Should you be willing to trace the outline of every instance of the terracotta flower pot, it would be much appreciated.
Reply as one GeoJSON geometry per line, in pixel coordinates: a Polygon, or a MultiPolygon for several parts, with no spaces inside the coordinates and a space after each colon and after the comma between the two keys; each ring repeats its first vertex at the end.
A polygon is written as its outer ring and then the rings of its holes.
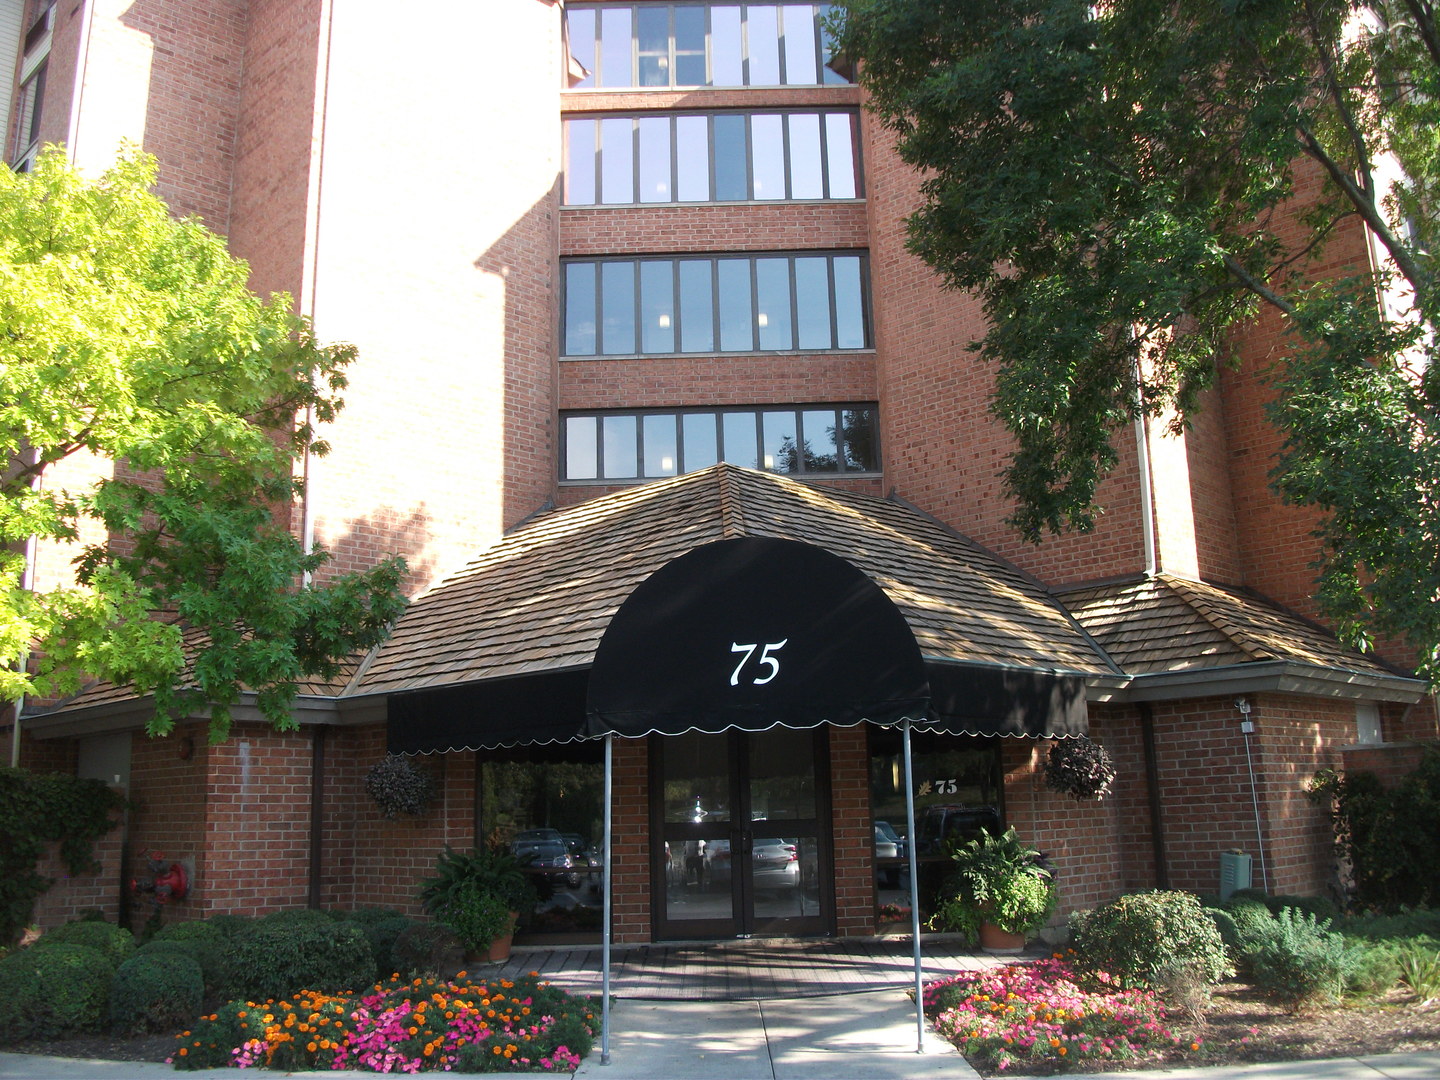
{"type": "Polygon", "coordinates": [[[995,955],[1014,955],[1023,952],[1026,941],[1024,935],[1007,931],[990,922],[982,922],[979,929],[980,946],[983,952],[995,955]]]}
{"type": "Polygon", "coordinates": [[[511,912],[508,928],[491,942],[488,952],[488,961],[493,962],[503,962],[510,957],[514,932],[518,919],[518,912],[511,912]]]}

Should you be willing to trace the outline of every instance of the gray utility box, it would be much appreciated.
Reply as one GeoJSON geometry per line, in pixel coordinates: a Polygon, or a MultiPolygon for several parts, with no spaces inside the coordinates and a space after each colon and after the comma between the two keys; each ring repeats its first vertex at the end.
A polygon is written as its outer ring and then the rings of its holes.
{"type": "Polygon", "coordinates": [[[1228,899],[1235,891],[1251,888],[1251,856],[1241,851],[1227,851],[1220,854],[1220,880],[1219,895],[1222,901],[1228,899]]]}

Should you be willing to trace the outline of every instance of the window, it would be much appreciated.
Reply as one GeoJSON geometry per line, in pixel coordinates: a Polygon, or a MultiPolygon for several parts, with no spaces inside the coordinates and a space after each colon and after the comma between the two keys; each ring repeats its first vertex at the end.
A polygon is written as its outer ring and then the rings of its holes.
{"type": "Polygon", "coordinates": [[[1382,726],[1378,704],[1374,702],[1357,702],[1355,708],[1357,733],[1356,741],[1361,744],[1377,744],[1383,742],[1382,726]]]}
{"type": "Polygon", "coordinates": [[[591,73],[576,88],[846,84],[851,80],[830,66],[834,50],[821,21],[831,5],[821,3],[640,3],[625,5],[572,4],[567,12],[571,56],[591,73]]]}
{"type": "Polygon", "coordinates": [[[859,197],[857,115],[854,111],[777,112],[611,116],[566,120],[566,205],[809,199],[851,199],[859,197]]]}
{"type": "Polygon", "coordinates": [[[562,480],[629,480],[661,478],[704,469],[721,461],[784,474],[813,475],[878,471],[878,411],[874,403],[762,408],[572,412],[563,416],[562,480]]]}
{"type": "Polygon", "coordinates": [[[563,356],[571,358],[655,354],[862,349],[868,347],[864,256],[851,253],[790,254],[567,261],[564,265],[564,309],[563,356]]]}
{"type": "Polygon", "coordinates": [[[37,151],[44,100],[46,76],[51,45],[54,7],[52,3],[44,6],[28,31],[24,42],[25,50],[20,73],[20,83],[16,109],[17,125],[10,156],[13,168],[18,172],[27,172],[37,151]]]}

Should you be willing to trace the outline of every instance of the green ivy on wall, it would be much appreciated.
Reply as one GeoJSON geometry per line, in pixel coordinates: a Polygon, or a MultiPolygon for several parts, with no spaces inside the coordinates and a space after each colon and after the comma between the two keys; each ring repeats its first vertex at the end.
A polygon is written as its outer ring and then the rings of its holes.
{"type": "Polygon", "coordinates": [[[36,869],[49,844],[55,842],[70,874],[95,873],[100,867],[94,856],[94,844],[116,824],[114,813],[124,806],[124,798],[101,781],[51,773],[34,773],[23,769],[0,767],[0,834],[6,841],[0,848],[0,946],[14,943],[30,920],[36,899],[53,884],[36,869]]]}

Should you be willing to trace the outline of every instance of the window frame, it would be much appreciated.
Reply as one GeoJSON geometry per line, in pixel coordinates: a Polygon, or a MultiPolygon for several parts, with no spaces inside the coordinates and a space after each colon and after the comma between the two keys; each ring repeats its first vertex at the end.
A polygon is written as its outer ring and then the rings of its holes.
{"type": "Polygon", "coordinates": [[[684,475],[726,460],[726,417],[752,417],[756,453],[762,457],[755,464],[745,466],[796,478],[865,478],[883,473],[883,460],[879,444],[880,420],[877,401],[853,401],[737,406],[656,407],[632,409],[582,409],[561,411],[559,418],[558,482],[565,485],[614,486],[647,482],[684,475]],[[804,446],[810,439],[805,432],[806,415],[828,412],[834,420],[834,449],[835,469],[806,469],[803,454],[797,456],[798,467],[792,471],[763,466],[766,416],[789,414],[796,420],[796,446],[804,446]],[[605,419],[631,419],[634,431],[634,450],[633,471],[624,475],[606,475],[606,450],[605,419]],[[674,470],[655,473],[646,472],[646,417],[673,418],[674,470]],[[685,468],[685,420],[686,416],[713,417],[715,460],[697,467],[685,468]],[[869,411],[874,460],[865,467],[847,468],[850,444],[843,431],[846,412],[869,411]],[[593,455],[595,476],[574,477],[568,476],[572,419],[594,420],[593,455]]]}
{"type": "Polygon", "coordinates": [[[38,150],[49,58],[52,43],[55,6],[55,0],[51,0],[40,8],[25,34],[23,55],[18,76],[14,107],[15,127],[11,141],[9,159],[14,172],[29,172],[38,150]]]}
{"type": "MultiPolygon", "coordinates": [[[[773,252],[706,252],[635,256],[580,256],[561,259],[559,359],[563,362],[668,357],[725,356],[867,352],[873,349],[868,252],[862,249],[804,249],[773,252]],[[830,342],[829,347],[801,347],[797,305],[796,261],[825,258],[830,342]],[[641,266],[647,263],[670,263],[671,271],[670,313],[672,349],[643,351],[643,280],[641,266]],[[684,299],[681,268],[684,263],[709,264],[710,348],[683,350],[684,299]],[[626,263],[635,266],[628,302],[630,308],[629,339],[636,351],[606,352],[605,266],[626,263]],[[790,344],[782,347],[761,347],[767,327],[759,285],[760,263],[784,259],[788,264],[788,294],[783,298],[788,310],[790,344]],[[722,282],[721,264],[738,264],[748,271],[749,343],[726,349],[726,287],[722,282]],[[594,290],[587,310],[594,312],[592,352],[570,352],[572,303],[571,268],[593,267],[594,290]],[[857,260],[860,345],[841,345],[841,306],[837,301],[837,261],[841,259],[857,260]]],[[[845,289],[853,283],[846,274],[845,289]]]]}
{"type": "Polygon", "coordinates": [[[567,40],[587,42],[589,57],[575,59],[591,73],[572,84],[571,90],[661,90],[696,87],[853,86],[852,80],[826,63],[835,59],[822,20],[833,4],[811,0],[770,0],[764,3],[751,3],[746,0],[638,0],[628,4],[583,2],[567,5],[566,18],[578,13],[593,13],[593,33],[587,28],[583,33],[567,24],[567,40]],[[704,46],[705,83],[677,83],[676,8],[700,7],[705,11],[704,46]],[[642,10],[667,10],[666,84],[642,83],[639,15],[642,10]],[[817,82],[787,82],[790,61],[785,44],[786,9],[810,8],[808,23],[814,42],[812,57],[817,82]],[[774,10],[776,17],[777,82],[753,82],[751,76],[751,63],[755,52],[750,43],[750,12],[752,8],[774,10]],[[718,7],[739,9],[740,83],[715,83],[716,59],[716,30],[713,12],[718,7]],[[629,48],[613,47],[614,57],[628,53],[630,71],[627,82],[610,82],[606,66],[602,12],[629,12],[629,48]]]}
{"type": "Polygon", "coordinates": [[[565,179],[562,207],[573,209],[619,206],[645,206],[791,202],[864,202],[866,195],[860,148],[860,110],[850,107],[778,107],[747,110],[712,110],[652,112],[635,111],[570,114],[563,119],[565,179]],[[744,126],[745,194],[740,198],[722,198],[717,195],[717,118],[739,118],[744,126]],[[756,117],[780,117],[780,152],[784,176],[784,192],[779,195],[755,195],[756,117]],[[681,120],[698,119],[705,121],[707,198],[681,199],[681,120]],[[644,163],[643,122],[656,120],[665,122],[668,148],[667,175],[670,197],[666,199],[645,199],[641,189],[644,163]],[[793,117],[816,117],[818,132],[818,165],[822,189],[819,195],[794,195],[796,183],[793,117]],[[630,200],[606,199],[606,121],[630,121],[628,152],[630,200]],[[849,120],[848,178],[854,194],[836,195],[832,193],[842,175],[833,170],[837,154],[832,154],[831,117],[843,117],[849,120]],[[578,179],[588,159],[589,175],[583,188],[593,195],[593,201],[571,201],[573,179],[578,179]],[[592,147],[581,150],[577,145],[583,124],[590,124],[592,147]]]}

